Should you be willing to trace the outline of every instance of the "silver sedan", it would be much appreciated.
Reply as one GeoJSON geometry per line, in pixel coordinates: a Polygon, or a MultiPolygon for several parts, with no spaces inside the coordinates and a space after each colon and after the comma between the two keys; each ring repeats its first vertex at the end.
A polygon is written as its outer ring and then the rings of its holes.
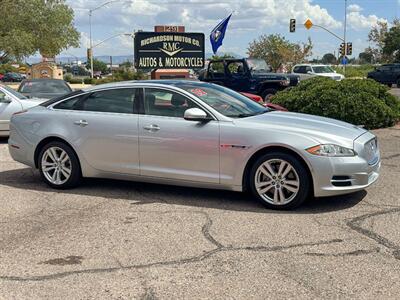
{"type": "Polygon", "coordinates": [[[340,121],[309,115],[270,110],[235,92],[220,86],[201,82],[177,81],[141,81],[110,84],[82,90],[48,102],[12,117],[10,128],[9,150],[15,160],[40,170],[43,180],[53,188],[71,188],[80,183],[82,177],[108,178],[240,191],[250,191],[254,197],[270,208],[287,209],[297,207],[309,196],[321,197],[348,193],[364,189],[378,179],[380,166],[380,155],[376,137],[365,129],[340,121]]]}
{"type": "Polygon", "coordinates": [[[47,100],[43,99],[35,98],[29,99],[23,95],[15,91],[11,88],[7,86],[0,84],[0,137],[9,136],[9,125],[10,119],[13,114],[21,111],[38,105],[47,100]]]}

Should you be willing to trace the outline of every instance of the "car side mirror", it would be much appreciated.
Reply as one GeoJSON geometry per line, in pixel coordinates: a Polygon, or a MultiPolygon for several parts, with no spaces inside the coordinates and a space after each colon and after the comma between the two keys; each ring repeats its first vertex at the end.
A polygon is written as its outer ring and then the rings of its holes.
{"type": "Polygon", "coordinates": [[[312,71],[307,71],[307,74],[312,74],[312,71]]]}
{"type": "Polygon", "coordinates": [[[337,73],[336,69],[335,71],[334,69],[334,73],[337,73]]]}
{"type": "Polygon", "coordinates": [[[11,103],[12,101],[12,100],[9,96],[5,95],[4,97],[0,97],[0,103],[7,104],[11,103]]]}
{"type": "Polygon", "coordinates": [[[190,121],[206,121],[210,120],[206,112],[201,109],[197,108],[189,108],[191,109],[187,109],[184,113],[184,119],[190,121]]]}

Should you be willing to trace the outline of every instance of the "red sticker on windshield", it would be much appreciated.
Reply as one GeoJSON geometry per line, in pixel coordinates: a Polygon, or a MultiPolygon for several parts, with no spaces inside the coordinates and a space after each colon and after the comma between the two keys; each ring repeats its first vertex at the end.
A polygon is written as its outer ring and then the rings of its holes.
{"type": "Polygon", "coordinates": [[[207,94],[204,90],[197,88],[190,91],[192,92],[192,93],[200,97],[207,95],[207,94]]]}

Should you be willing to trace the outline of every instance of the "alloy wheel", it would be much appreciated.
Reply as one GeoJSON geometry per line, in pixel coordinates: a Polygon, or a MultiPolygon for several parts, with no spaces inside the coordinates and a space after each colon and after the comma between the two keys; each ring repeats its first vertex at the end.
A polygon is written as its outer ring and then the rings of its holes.
{"type": "Polygon", "coordinates": [[[291,202],[295,198],[299,191],[300,185],[299,177],[294,167],[288,162],[282,159],[272,159],[267,161],[266,161],[260,165],[255,174],[255,186],[258,193],[263,200],[273,205],[285,205],[291,202]]]}
{"type": "Polygon", "coordinates": [[[46,179],[50,182],[55,185],[61,185],[68,181],[71,175],[72,171],[72,167],[71,160],[69,156],[66,151],[58,147],[49,147],[43,154],[41,162],[41,169],[46,179]]]}

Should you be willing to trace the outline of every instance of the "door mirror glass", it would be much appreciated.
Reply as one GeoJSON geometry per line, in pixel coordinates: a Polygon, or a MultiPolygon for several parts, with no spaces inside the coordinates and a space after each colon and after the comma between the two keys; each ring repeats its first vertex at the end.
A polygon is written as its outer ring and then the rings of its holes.
{"type": "Polygon", "coordinates": [[[203,121],[210,120],[210,118],[208,117],[206,112],[201,109],[197,108],[189,108],[191,109],[187,109],[184,114],[184,119],[190,121],[203,121]]]}

